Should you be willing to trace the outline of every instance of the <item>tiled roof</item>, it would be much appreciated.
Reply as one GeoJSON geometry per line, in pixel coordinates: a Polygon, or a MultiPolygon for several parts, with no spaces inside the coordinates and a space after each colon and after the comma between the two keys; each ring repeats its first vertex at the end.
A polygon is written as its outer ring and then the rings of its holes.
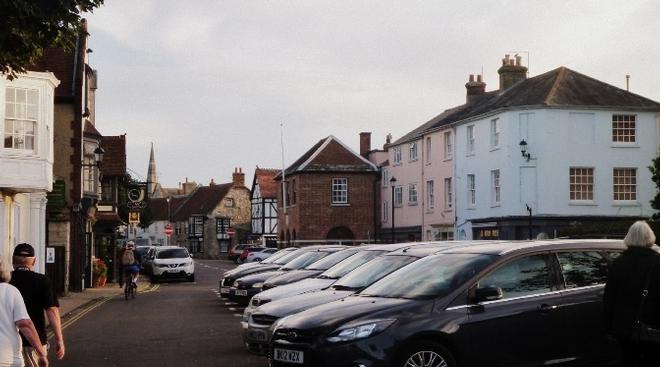
{"type": "Polygon", "coordinates": [[[440,127],[497,111],[520,107],[555,108],[604,108],[616,110],[660,111],[660,103],[651,100],[600,81],[564,67],[560,67],[551,71],[522,81],[508,89],[503,91],[498,90],[485,93],[469,103],[449,109],[395,141],[392,145],[396,145],[417,139],[427,132],[440,127]]]}
{"type": "Polygon", "coordinates": [[[59,97],[69,97],[74,96],[72,88],[73,83],[75,58],[73,52],[66,52],[60,48],[45,48],[43,55],[34,65],[29,67],[28,69],[34,71],[48,71],[53,72],[60,81],[59,86],[55,88],[55,95],[59,97]]]}
{"type": "Polygon", "coordinates": [[[104,152],[104,158],[101,167],[102,175],[115,176],[122,176],[126,175],[126,135],[122,135],[118,136],[103,136],[101,139],[100,145],[104,152]]]}
{"type": "Polygon", "coordinates": [[[281,172],[277,169],[272,169],[256,168],[255,173],[255,179],[258,183],[260,190],[261,197],[266,198],[275,198],[277,195],[277,183],[274,178],[281,172]]]}
{"type": "Polygon", "coordinates": [[[85,137],[100,138],[103,136],[101,134],[89,120],[86,120],[85,123],[83,132],[85,137]]]}
{"type": "MultiPolygon", "coordinates": [[[[166,198],[157,198],[149,200],[149,207],[151,211],[153,220],[156,221],[168,221],[168,204],[166,198]]],[[[184,196],[174,196],[170,198],[169,209],[169,213],[172,217],[177,210],[178,210],[188,197],[184,196]]]]}
{"type": "Polygon", "coordinates": [[[205,215],[211,212],[226,195],[233,185],[232,183],[227,183],[225,184],[219,184],[208,186],[201,186],[199,187],[189,195],[176,212],[172,212],[172,217],[174,221],[186,221],[191,215],[205,215]]]}
{"type": "MultiPolygon", "coordinates": [[[[331,135],[318,142],[285,170],[286,175],[298,172],[361,172],[378,171],[377,167],[349,148],[335,137],[331,135]]],[[[280,172],[276,177],[276,179],[282,178],[280,172]]]]}

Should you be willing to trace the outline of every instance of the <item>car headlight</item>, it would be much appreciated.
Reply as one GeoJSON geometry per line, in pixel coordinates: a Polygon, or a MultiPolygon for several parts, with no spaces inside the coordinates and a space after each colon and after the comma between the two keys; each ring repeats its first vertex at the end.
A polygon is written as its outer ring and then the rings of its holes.
{"type": "Polygon", "coordinates": [[[237,287],[239,287],[239,283],[240,282],[236,281],[233,283],[233,287],[239,288],[237,287]]]}
{"type": "Polygon", "coordinates": [[[328,342],[335,343],[355,340],[369,337],[378,333],[384,330],[397,320],[394,319],[385,319],[381,320],[375,320],[365,321],[355,325],[345,325],[334,332],[328,337],[326,339],[328,342]]]}
{"type": "Polygon", "coordinates": [[[166,268],[169,266],[166,264],[157,264],[157,267],[162,268],[166,268]]]}
{"type": "Polygon", "coordinates": [[[252,313],[253,313],[256,308],[257,307],[248,306],[244,311],[242,318],[242,319],[244,322],[248,322],[252,313]]]}
{"type": "Polygon", "coordinates": [[[263,282],[259,282],[252,285],[254,286],[251,287],[256,288],[263,288],[264,283],[263,282]]]}

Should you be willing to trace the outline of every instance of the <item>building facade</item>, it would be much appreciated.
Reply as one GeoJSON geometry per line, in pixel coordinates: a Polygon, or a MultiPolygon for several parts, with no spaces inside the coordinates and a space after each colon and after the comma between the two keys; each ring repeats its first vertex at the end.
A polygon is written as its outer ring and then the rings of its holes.
{"type": "Polygon", "coordinates": [[[275,179],[280,170],[272,169],[267,169],[256,167],[251,190],[251,240],[266,246],[276,246],[278,233],[277,220],[278,213],[277,208],[277,182],[275,179]]]}
{"type": "Polygon", "coordinates": [[[0,135],[2,139],[0,152],[0,256],[9,260],[17,243],[27,242],[33,245],[37,254],[36,272],[45,273],[46,252],[46,216],[47,192],[52,191],[53,181],[52,170],[54,157],[53,150],[53,138],[54,90],[59,84],[58,79],[51,72],[28,72],[11,81],[0,76],[0,122],[0,135]]]}
{"type": "Polygon", "coordinates": [[[375,206],[378,199],[376,188],[378,177],[378,168],[368,160],[353,151],[334,136],[328,136],[317,143],[276,178],[280,182],[278,193],[278,214],[279,239],[283,246],[300,245],[316,242],[337,242],[362,243],[375,241],[377,222],[375,206]],[[282,190],[281,180],[286,181],[282,190]]]}

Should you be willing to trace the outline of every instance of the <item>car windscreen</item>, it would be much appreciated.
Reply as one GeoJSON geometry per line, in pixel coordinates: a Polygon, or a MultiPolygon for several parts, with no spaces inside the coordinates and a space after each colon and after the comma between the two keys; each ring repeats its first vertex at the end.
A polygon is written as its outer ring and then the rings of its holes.
{"type": "Polygon", "coordinates": [[[305,251],[299,250],[294,250],[278,259],[275,259],[277,260],[272,263],[278,265],[282,265],[286,264],[296,258],[306,253],[305,251]]]}
{"type": "Polygon", "coordinates": [[[333,289],[340,290],[358,290],[368,286],[392,272],[399,269],[408,264],[420,258],[412,256],[381,256],[370,261],[347,274],[335,282],[332,286],[333,289]]]}
{"type": "Polygon", "coordinates": [[[148,247],[137,247],[135,250],[135,251],[138,255],[138,256],[142,257],[148,252],[150,248],[148,247]]]}
{"type": "Polygon", "coordinates": [[[311,251],[307,252],[291,261],[282,267],[283,270],[295,270],[304,268],[309,265],[315,262],[328,255],[330,252],[320,251],[311,251]]]}
{"type": "Polygon", "coordinates": [[[357,248],[335,252],[329,255],[318,261],[311,264],[304,269],[308,270],[318,270],[325,271],[349,257],[357,253],[358,252],[357,248]]]}
{"type": "Polygon", "coordinates": [[[189,256],[186,250],[182,248],[180,249],[170,249],[162,250],[157,253],[156,258],[161,259],[183,258],[188,258],[189,256]]]}
{"type": "Polygon", "coordinates": [[[287,250],[279,250],[261,262],[262,263],[273,263],[277,260],[288,254],[289,254],[295,251],[287,250]]]}
{"type": "Polygon", "coordinates": [[[331,267],[320,275],[319,274],[319,278],[330,279],[338,279],[355,269],[361,265],[366,263],[376,257],[386,252],[384,251],[359,251],[359,252],[351,256],[331,267]]]}
{"type": "Polygon", "coordinates": [[[413,263],[392,273],[365,289],[361,295],[391,298],[428,299],[448,294],[494,261],[498,256],[479,254],[441,254],[424,258],[413,263]]]}

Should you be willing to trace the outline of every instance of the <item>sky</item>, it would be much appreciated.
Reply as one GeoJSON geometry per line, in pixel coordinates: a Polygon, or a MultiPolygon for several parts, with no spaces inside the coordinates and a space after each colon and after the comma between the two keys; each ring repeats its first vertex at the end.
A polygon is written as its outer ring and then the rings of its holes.
{"type": "Polygon", "coordinates": [[[660,37],[660,2],[635,0],[525,1],[317,0],[282,1],[274,0],[106,0],[106,4],[88,15],[90,64],[99,74],[96,107],[96,127],[105,135],[127,134],[127,161],[129,169],[146,178],[151,141],[154,145],[159,181],[164,187],[175,187],[187,178],[202,184],[228,182],[235,167],[242,167],[249,187],[255,167],[278,168],[289,165],[319,140],[331,134],[359,152],[359,132],[372,132],[372,148],[381,148],[389,132],[395,140],[445,110],[464,103],[468,74],[483,74],[488,90],[498,89],[498,69],[505,54],[520,54],[532,77],[562,66],[625,89],[625,75],[630,75],[630,91],[660,102],[660,37]],[[284,155],[280,141],[283,132],[284,155]]]}

